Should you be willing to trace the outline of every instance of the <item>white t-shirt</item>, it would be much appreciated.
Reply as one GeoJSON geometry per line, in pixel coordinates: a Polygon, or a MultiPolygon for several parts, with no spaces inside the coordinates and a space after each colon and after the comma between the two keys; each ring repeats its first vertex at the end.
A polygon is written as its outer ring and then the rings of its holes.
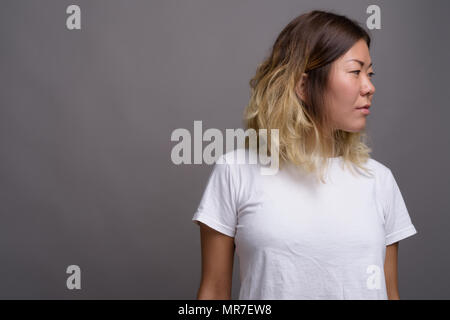
{"type": "Polygon", "coordinates": [[[199,221],[224,234],[234,238],[240,269],[240,300],[253,299],[387,299],[384,269],[386,246],[417,233],[413,225],[398,186],[390,169],[372,158],[366,165],[374,171],[374,177],[353,175],[347,167],[342,168],[343,157],[330,158],[326,184],[316,181],[314,175],[296,171],[291,165],[273,175],[263,175],[260,170],[261,164],[238,163],[234,157],[239,152],[248,158],[249,150],[237,149],[221,156],[223,164],[215,163],[199,206],[192,219],[195,224],[199,221]]]}

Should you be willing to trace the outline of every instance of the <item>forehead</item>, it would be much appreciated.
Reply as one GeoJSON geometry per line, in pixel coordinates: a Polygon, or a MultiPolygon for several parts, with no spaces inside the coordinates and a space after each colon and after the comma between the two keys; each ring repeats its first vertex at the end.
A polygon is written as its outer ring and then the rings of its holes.
{"type": "Polygon", "coordinates": [[[362,61],[364,63],[364,67],[366,67],[372,63],[370,55],[368,46],[364,40],[360,40],[352,46],[344,55],[339,58],[336,62],[341,65],[348,65],[352,66],[354,65],[361,66],[356,60],[362,61]]]}

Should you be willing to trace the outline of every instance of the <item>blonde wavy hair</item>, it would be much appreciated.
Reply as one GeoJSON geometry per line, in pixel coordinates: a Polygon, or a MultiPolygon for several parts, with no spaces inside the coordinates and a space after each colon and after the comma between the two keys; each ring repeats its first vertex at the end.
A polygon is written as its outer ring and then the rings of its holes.
{"type": "MultiPolygon", "coordinates": [[[[283,168],[287,161],[309,172],[316,172],[320,181],[324,183],[324,172],[329,163],[329,158],[325,155],[342,156],[344,165],[346,164],[356,172],[358,168],[372,176],[371,170],[364,165],[370,157],[371,148],[366,145],[368,137],[365,130],[358,132],[348,132],[341,130],[328,130],[331,124],[326,109],[324,96],[326,91],[332,62],[344,54],[360,39],[364,39],[370,49],[371,38],[368,33],[356,22],[344,16],[329,12],[315,10],[296,17],[279,34],[268,57],[258,67],[256,73],[249,83],[251,88],[251,96],[244,112],[244,124],[247,129],[267,129],[267,151],[269,155],[272,143],[270,135],[270,129],[279,129],[278,143],[274,140],[274,147],[279,151],[279,168],[283,168]],[[305,102],[298,97],[296,88],[304,72],[309,76],[305,86],[305,102]]],[[[261,137],[257,137],[259,147],[261,137]]],[[[250,145],[246,139],[245,147],[250,145]]]]}

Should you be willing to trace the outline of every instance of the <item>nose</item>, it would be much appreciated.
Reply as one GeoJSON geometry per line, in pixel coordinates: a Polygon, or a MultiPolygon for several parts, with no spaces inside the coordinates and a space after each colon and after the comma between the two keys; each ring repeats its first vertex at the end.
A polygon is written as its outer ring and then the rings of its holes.
{"type": "Polygon", "coordinates": [[[362,95],[370,95],[370,96],[374,94],[376,90],[369,77],[368,76],[364,83],[362,87],[362,95]]]}

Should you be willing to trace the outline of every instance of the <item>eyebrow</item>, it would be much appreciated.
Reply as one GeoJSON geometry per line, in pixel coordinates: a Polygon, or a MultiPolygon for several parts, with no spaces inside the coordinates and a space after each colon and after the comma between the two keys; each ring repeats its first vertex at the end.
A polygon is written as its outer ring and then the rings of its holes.
{"type": "MultiPolygon", "coordinates": [[[[345,61],[354,61],[358,62],[362,67],[364,64],[365,63],[357,59],[350,59],[345,61]]],[[[373,64],[374,63],[369,63],[371,64],[367,67],[370,68],[373,64]]]]}

